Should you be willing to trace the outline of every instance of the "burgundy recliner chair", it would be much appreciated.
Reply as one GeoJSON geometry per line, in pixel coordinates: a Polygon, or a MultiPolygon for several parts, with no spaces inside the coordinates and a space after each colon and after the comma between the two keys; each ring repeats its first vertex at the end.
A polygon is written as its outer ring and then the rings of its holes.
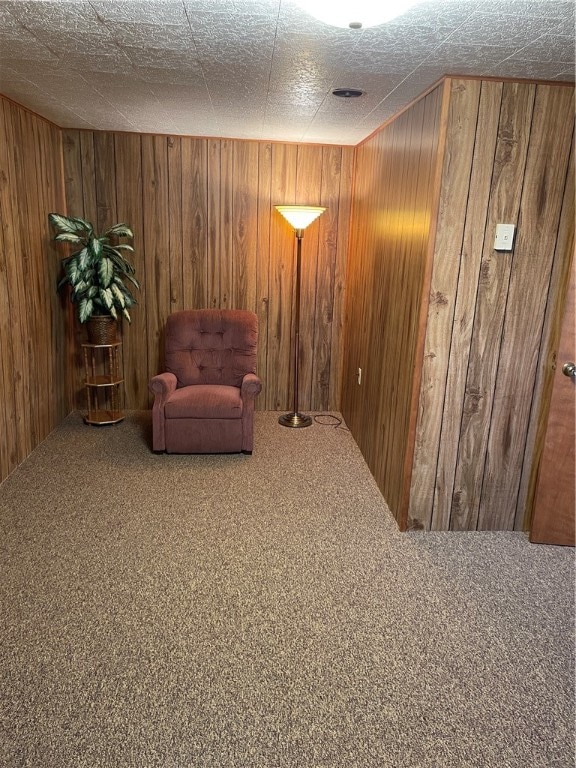
{"type": "Polygon", "coordinates": [[[253,418],[255,397],[261,390],[261,382],[256,373],[258,323],[257,314],[246,310],[199,309],[175,312],[169,316],[166,324],[165,353],[166,371],[150,379],[149,388],[155,397],[153,407],[153,448],[154,452],[183,453],[253,453],[253,418]]]}

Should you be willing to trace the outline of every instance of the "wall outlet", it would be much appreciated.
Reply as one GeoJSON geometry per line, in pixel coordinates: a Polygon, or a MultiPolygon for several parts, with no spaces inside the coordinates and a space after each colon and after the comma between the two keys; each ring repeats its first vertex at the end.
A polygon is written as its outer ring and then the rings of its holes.
{"type": "Polygon", "coordinates": [[[357,376],[358,385],[361,385],[362,375],[362,370],[359,366],[357,376]]]}

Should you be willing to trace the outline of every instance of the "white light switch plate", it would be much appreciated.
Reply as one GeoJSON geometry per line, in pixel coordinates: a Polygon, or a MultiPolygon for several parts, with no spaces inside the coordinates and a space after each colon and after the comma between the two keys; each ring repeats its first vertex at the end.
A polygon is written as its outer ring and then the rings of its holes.
{"type": "Polygon", "coordinates": [[[515,225],[511,224],[497,224],[496,229],[496,234],[494,244],[494,250],[511,251],[513,247],[514,236],[515,232],[515,225]]]}

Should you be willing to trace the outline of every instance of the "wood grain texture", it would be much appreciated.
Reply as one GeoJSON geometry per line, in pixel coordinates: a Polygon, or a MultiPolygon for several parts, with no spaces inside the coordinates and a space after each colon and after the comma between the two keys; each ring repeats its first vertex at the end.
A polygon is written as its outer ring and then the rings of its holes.
{"type": "MultiPolygon", "coordinates": [[[[463,407],[480,267],[486,234],[486,222],[502,97],[502,83],[482,82],[474,138],[474,150],[470,178],[470,188],[467,192],[458,191],[458,200],[463,193],[467,199],[462,246],[462,251],[456,291],[454,315],[452,327],[444,338],[444,347],[449,346],[449,358],[444,397],[431,526],[432,530],[447,530],[450,524],[454,478],[456,470],[461,420],[463,407]]],[[[464,115],[453,115],[456,120],[466,120],[464,115]]],[[[451,184],[446,184],[447,191],[451,196],[451,184]]]]}
{"type": "Polygon", "coordinates": [[[59,129],[0,96],[0,247],[0,354],[2,359],[0,425],[3,437],[0,452],[0,481],[4,479],[68,413],[72,406],[67,376],[66,307],[62,307],[55,289],[61,254],[51,243],[47,217],[49,212],[64,210],[64,182],[61,163],[62,147],[59,129]]]}
{"type": "Polygon", "coordinates": [[[401,530],[421,526],[409,517],[411,477],[414,458],[419,399],[419,393],[421,386],[427,321],[436,236],[442,175],[446,144],[451,84],[451,80],[447,79],[443,82],[441,110],[436,109],[432,112],[432,106],[429,101],[423,120],[428,127],[428,138],[427,143],[429,147],[435,145],[431,137],[438,135],[435,151],[436,155],[433,166],[426,162],[426,168],[432,174],[427,184],[432,190],[433,198],[430,205],[430,220],[428,225],[431,235],[422,240],[422,248],[426,250],[422,283],[417,333],[415,343],[415,362],[411,398],[406,452],[404,458],[403,483],[398,521],[401,530]]]}
{"type": "Polygon", "coordinates": [[[264,383],[263,392],[257,400],[257,407],[267,409],[268,399],[268,358],[270,318],[270,276],[271,242],[272,194],[272,143],[260,143],[258,147],[258,182],[257,237],[256,256],[257,260],[256,273],[256,311],[259,322],[259,341],[257,355],[257,370],[264,383]]]}
{"type": "Polygon", "coordinates": [[[458,278],[461,267],[464,228],[476,131],[481,85],[477,82],[455,81],[451,86],[451,94],[444,160],[443,176],[451,179],[451,185],[443,184],[439,207],[433,266],[422,368],[410,496],[410,517],[420,527],[429,528],[431,523],[441,429],[444,411],[446,381],[450,349],[445,340],[451,332],[456,301],[458,278]]]}
{"type": "MultiPolygon", "coordinates": [[[[318,257],[315,292],[315,327],[312,359],[311,406],[313,410],[328,410],[330,399],[330,380],[338,377],[339,358],[338,352],[340,345],[337,340],[341,332],[339,328],[334,329],[334,324],[342,311],[338,302],[340,287],[336,287],[336,276],[339,259],[338,249],[340,242],[338,225],[342,210],[347,211],[347,202],[341,199],[342,161],[342,149],[338,147],[325,147],[322,156],[322,181],[320,203],[326,210],[319,220],[319,240],[322,245],[318,250],[318,257]]],[[[337,394],[336,402],[340,402],[337,394]]]]}
{"type": "Polygon", "coordinates": [[[537,365],[549,284],[560,217],[574,123],[569,119],[574,97],[568,89],[537,86],[518,222],[518,230],[513,255],[492,408],[478,524],[479,529],[508,530],[513,528],[537,365]],[[555,131],[547,130],[551,121],[555,124],[555,131]]]}
{"type": "Polygon", "coordinates": [[[421,298],[429,254],[428,249],[436,199],[434,186],[439,140],[442,91],[439,87],[357,149],[356,181],[354,190],[348,270],[347,327],[343,374],[342,413],[394,515],[400,516],[404,501],[405,462],[410,426],[413,375],[417,351],[421,298]],[[363,370],[362,386],[357,383],[357,367],[363,370]]]}
{"type": "Polygon", "coordinates": [[[565,363],[573,362],[576,349],[576,273],[573,261],[558,348],[558,359],[555,372],[548,420],[543,450],[538,472],[538,481],[535,494],[534,511],[530,535],[530,542],[570,546],[576,546],[575,513],[576,492],[575,459],[576,425],[576,382],[574,378],[565,376],[562,369],[565,363]]]}
{"type": "Polygon", "coordinates": [[[220,232],[220,251],[213,254],[213,261],[220,264],[220,277],[219,298],[216,305],[222,308],[232,308],[232,302],[234,290],[233,284],[234,274],[233,223],[232,201],[237,179],[234,178],[233,169],[233,160],[234,142],[227,140],[221,142],[221,177],[223,181],[220,191],[220,219],[218,224],[220,232]]]}
{"type": "MultiPolygon", "coordinates": [[[[319,239],[325,213],[305,230],[302,241],[301,287],[299,369],[299,402],[312,402],[312,382],[315,339],[318,328],[316,321],[318,310],[316,303],[316,288],[318,284],[319,239]]],[[[305,205],[320,205],[322,170],[322,152],[318,152],[313,146],[298,147],[297,162],[297,178],[295,203],[305,205]],[[315,184],[318,179],[321,184],[315,184]]],[[[293,315],[292,332],[293,332],[296,319],[293,315]]],[[[329,290],[329,286],[322,285],[323,291],[329,290]]],[[[326,253],[326,245],[324,241],[322,251],[326,253]]]]}
{"type": "Polygon", "coordinates": [[[527,531],[531,529],[534,506],[534,497],[539,466],[546,434],[555,371],[558,361],[558,353],[566,291],[570,281],[570,268],[573,263],[575,243],[574,223],[575,217],[575,178],[576,174],[574,136],[568,167],[561,216],[547,301],[539,360],[523,464],[524,469],[521,479],[515,518],[515,530],[527,531]]]}
{"type": "Polygon", "coordinates": [[[123,366],[125,399],[136,409],[143,409],[148,406],[149,398],[147,383],[140,374],[140,369],[148,369],[148,345],[143,342],[147,338],[146,316],[142,309],[146,304],[147,295],[145,250],[143,246],[144,240],[144,228],[142,198],[142,158],[140,137],[132,134],[116,134],[114,138],[115,146],[115,157],[117,213],[117,221],[129,224],[134,234],[133,246],[134,252],[129,255],[140,284],[140,291],[133,291],[138,304],[130,311],[131,323],[122,322],[123,350],[123,366]]]}
{"type": "Polygon", "coordinates": [[[182,230],[183,252],[183,300],[185,308],[203,307],[208,306],[208,212],[207,208],[208,166],[207,140],[183,137],[181,141],[182,145],[182,230]]]}
{"type": "Polygon", "coordinates": [[[328,385],[327,402],[326,408],[331,408],[333,403],[338,403],[339,409],[342,397],[343,360],[344,356],[343,343],[345,323],[345,292],[347,281],[347,258],[350,233],[354,161],[354,149],[350,147],[341,147],[341,153],[338,199],[338,224],[333,283],[332,320],[331,324],[332,332],[330,355],[330,376],[328,385]]]}
{"type": "Polygon", "coordinates": [[[494,399],[496,378],[512,261],[512,252],[495,252],[493,248],[493,233],[498,222],[514,223],[518,220],[536,86],[528,85],[505,84],[504,89],[486,227],[491,235],[485,239],[480,272],[459,441],[459,453],[453,492],[451,527],[456,530],[469,530],[477,527],[483,476],[490,426],[490,416],[494,399]]]}
{"type": "Polygon", "coordinates": [[[16,272],[16,264],[8,264],[8,253],[15,253],[15,235],[10,190],[10,177],[7,134],[4,111],[8,112],[8,103],[0,99],[0,289],[0,358],[2,362],[0,369],[0,384],[2,395],[0,402],[0,430],[4,438],[0,443],[0,480],[4,479],[19,464],[16,419],[17,407],[12,378],[15,371],[12,326],[10,311],[11,306],[10,299],[12,294],[13,307],[18,302],[18,296],[10,282],[10,278],[14,279],[16,272]]]}
{"type": "Polygon", "coordinates": [[[233,146],[233,164],[232,175],[234,182],[232,188],[232,202],[230,228],[232,235],[232,272],[231,307],[244,307],[256,313],[258,304],[257,298],[258,240],[258,218],[259,150],[258,145],[252,142],[236,142],[233,146]]]}
{"type": "Polygon", "coordinates": [[[143,217],[143,226],[144,236],[143,243],[145,270],[144,280],[146,287],[146,316],[148,351],[148,369],[146,375],[148,379],[155,375],[162,367],[164,358],[164,340],[163,331],[167,318],[171,311],[170,294],[170,240],[168,224],[169,219],[168,186],[167,138],[158,136],[142,136],[143,217]]]}
{"type": "MultiPolygon", "coordinates": [[[[174,309],[210,306],[248,308],[257,312],[260,320],[259,371],[265,387],[256,407],[281,410],[291,406],[291,355],[293,264],[296,237],[272,206],[285,202],[319,202],[325,195],[332,210],[323,230],[312,227],[304,238],[308,263],[303,287],[309,297],[306,336],[303,340],[303,364],[307,379],[300,400],[303,408],[338,409],[340,363],[332,372],[332,360],[341,360],[342,330],[333,331],[334,277],[338,258],[339,289],[336,327],[341,330],[345,280],[345,258],[353,151],[338,147],[306,146],[182,137],[90,133],[83,131],[64,131],[64,162],[70,213],[81,203],[84,211],[106,223],[111,212],[131,225],[135,233],[133,259],[142,288],[131,326],[124,324],[124,369],[127,408],[147,408],[150,401],[147,389],[148,377],[161,368],[164,321],[174,309]],[[348,199],[341,208],[339,194],[342,176],[348,199]]],[[[78,398],[82,397],[82,367],[78,365],[75,381],[78,398]]]]}
{"type": "MultiPolygon", "coordinates": [[[[273,208],[271,212],[270,231],[270,260],[269,283],[270,299],[267,335],[268,351],[266,386],[266,409],[271,410],[290,409],[293,402],[293,366],[292,343],[293,315],[293,284],[296,241],[294,231],[278,212],[273,208]]],[[[277,145],[272,145],[271,186],[272,205],[294,203],[296,194],[297,145],[277,145]]]]}
{"type": "Polygon", "coordinates": [[[179,311],[184,309],[183,243],[182,216],[182,157],[181,146],[182,142],[179,137],[169,137],[167,141],[168,169],[168,177],[170,181],[168,189],[168,213],[170,280],[170,311],[179,311]]]}
{"type": "Polygon", "coordinates": [[[536,437],[544,387],[544,369],[557,320],[557,306],[566,277],[566,254],[574,240],[573,186],[566,183],[573,124],[571,109],[573,90],[558,86],[458,79],[453,84],[437,239],[420,400],[420,408],[412,485],[410,516],[422,527],[437,530],[514,529],[525,516],[538,448],[536,437]],[[502,222],[518,225],[513,252],[496,252],[493,247],[496,224],[502,222]],[[454,265],[448,251],[461,238],[461,256],[454,265]],[[430,494],[434,501],[430,517],[430,494]]]}

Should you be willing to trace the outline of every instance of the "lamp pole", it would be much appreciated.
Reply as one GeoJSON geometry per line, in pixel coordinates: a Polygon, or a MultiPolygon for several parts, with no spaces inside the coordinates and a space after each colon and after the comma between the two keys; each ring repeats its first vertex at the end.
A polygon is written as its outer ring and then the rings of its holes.
{"type": "Polygon", "coordinates": [[[312,420],[310,416],[299,413],[299,358],[300,294],[301,272],[301,256],[303,229],[295,229],[297,241],[295,299],[295,326],[293,356],[294,365],[293,394],[293,412],[282,415],[279,419],[279,423],[284,426],[295,427],[306,427],[312,425],[312,420]]]}
{"type": "Polygon", "coordinates": [[[325,208],[314,206],[275,206],[278,210],[294,228],[297,240],[296,259],[295,292],[294,304],[295,312],[295,329],[293,343],[293,361],[294,365],[293,376],[293,412],[281,415],[278,420],[281,425],[294,428],[307,427],[312,424],[312,418],[308,415],[300,413],[298,409],[299,389],[299,360],[300,310],[301,256],[304,228],[324,212],[325,208]]]}

